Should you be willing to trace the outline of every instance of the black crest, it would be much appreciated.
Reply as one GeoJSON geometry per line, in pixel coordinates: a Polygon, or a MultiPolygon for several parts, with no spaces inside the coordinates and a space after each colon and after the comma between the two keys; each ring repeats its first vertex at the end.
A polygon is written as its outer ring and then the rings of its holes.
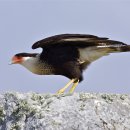
{"type": "Polygon", "coordinates": [[[14,56],[23,57],[37,57],[35,56],[39,54],[37,53],[19,53],[14,56]]]}

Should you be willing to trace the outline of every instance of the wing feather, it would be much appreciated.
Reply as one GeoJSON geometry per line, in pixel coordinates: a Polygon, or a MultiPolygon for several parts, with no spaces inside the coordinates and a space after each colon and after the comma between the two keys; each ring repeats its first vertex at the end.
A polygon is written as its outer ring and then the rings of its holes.
{"type": "Polygon", "coordinates": [[[92,35],[82,34],[60,34],[62,35],[57,35],[43,39],[39,41],[38,41],[32,45],[32,49],[35,49],[40,47],[42,48],[55,45],[58,44],[65,45],[70,44],[68,45],[81,46],[90,46],[97,45],[98,41],[105,41],[109,38],[100,37],[92,35]]]}

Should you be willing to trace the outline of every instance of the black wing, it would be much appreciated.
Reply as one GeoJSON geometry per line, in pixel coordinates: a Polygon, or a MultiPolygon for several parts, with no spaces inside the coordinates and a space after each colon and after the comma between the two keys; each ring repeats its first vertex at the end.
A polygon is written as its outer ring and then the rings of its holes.
{"type": "Polygon", "coordinates": [[[111,45],[115,44],[114,45],[116,44],[127,45],[121,42],[112,40],[108,40],[108,38],[100,37],[92,35],[82,34],[60,34],[62,35],[57,35],[43,39],[43,40],[38,41],[32,45],[32,49],[35,49],[41,47],[41,48],[48,47],[58,44],[62,45],[66,45],[77,46],[81,47],[94,46],[100,45],[102,46],[107,45],[111,45]]]}
{"type": "Polygon", "coordinates": [[[99,46],[116,45],[114,44],[121,45],[126,45],[125,43],[117,41],[112,40],[108,40],[108,38],[95,36],[94,35],[80,34],[60,34],[62,35],[57,35],[43,39],[43,40],[38,41],[32,45],[32,49],[35,49],[40,47],[43,48],[52,46],[57,44],[60,45],[68,45],[81,47],[96,46],[98,45],[99,46]]]}
{"type": "MultiPolygon", "coordinates": [[[[105,43],[105,45],[108,44],[116,44],[117,42],[120,43],[117,41],[108,40],[108,38],[100,37],[92,35],[82,34],[60,34],[62,35],[57,35],[43,39],[43,40],[38,41],[32,45],[32,49],[35,49],[40,47],[42,48],[55,45],[57,44],[64,45],[82,46],[88,46],[103,45],[102,43],[105,43]]],[[[120,44],[123,44],[121,41],[120,44]]]]}

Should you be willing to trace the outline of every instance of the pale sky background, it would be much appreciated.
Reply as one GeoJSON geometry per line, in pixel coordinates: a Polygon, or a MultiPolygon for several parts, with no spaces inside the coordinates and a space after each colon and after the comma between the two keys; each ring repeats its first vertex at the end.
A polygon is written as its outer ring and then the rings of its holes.
{"type": "MultiPolygon", "coordinates": [[[[69,80],[65,77],[61,76],[40,76],[33,74],[21,66],[19,65],[8,65],[13,55],[20,52],[41,52],[41,49],[35,50],[31,49],[32,44],[36,41],[52,35],[64,33],[78,33],[91,34],[100,36],[105,37],[109,37],[110,39],[117,40],[130,44],[130,0],[0,0],[0,92],[12,91],[25,92],[31,92],[29,91],[44,93],[48,92],[55,93],[59,89],[63,87],[69,80]]],[[[104,57],[91,64],[88,69],[84,73],[84,80],[76,89],[77,93],[82,91],[87,92],[128,93],[130,92],[130,53],[119,53],[117,54],[112,54],[106,57],[104,57]]]]}

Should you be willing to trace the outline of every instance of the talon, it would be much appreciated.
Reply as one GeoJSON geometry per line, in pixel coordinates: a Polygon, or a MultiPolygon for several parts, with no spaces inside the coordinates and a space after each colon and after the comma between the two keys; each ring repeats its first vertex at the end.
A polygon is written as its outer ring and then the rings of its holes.
{"type": "Polygon", "coordinates": [[[61,89],[57,92],[58,96],[59,94],[63,94],[65,90],[61,89]]]}

